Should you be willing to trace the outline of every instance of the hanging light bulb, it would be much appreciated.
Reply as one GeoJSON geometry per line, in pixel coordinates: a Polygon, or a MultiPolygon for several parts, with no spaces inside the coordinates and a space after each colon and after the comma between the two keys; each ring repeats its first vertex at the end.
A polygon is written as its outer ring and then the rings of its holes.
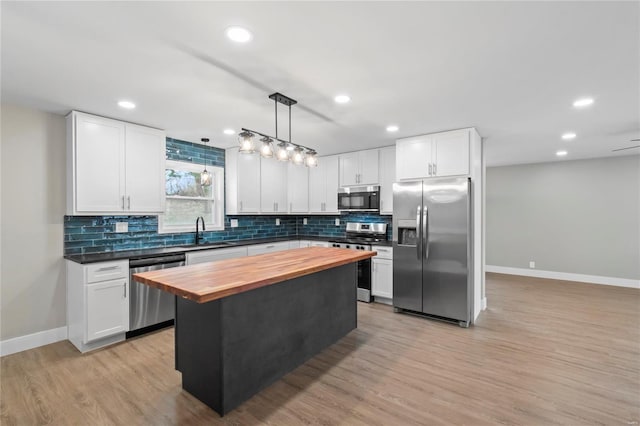
{"type": "Polygon", "coordinates": [[[239,134],[239,141],[240,147],[239,152],[244,153],[250,154],[256,151],[255,150],[253,140],[254,134],[248,131],[244,131],[239,134]]]}
{"type": "Polygon", "coordinates": [[[288,161],[289,159],[289,152],[287,148],[287,144],[284,142],[282,142],[278,144],[277,155],[276,153],[278,161],[288,161]]]}
{"type": "Polygon", "coordinates": [[[266,136],[260,139],[261,143],[262,141],[262,146],[260,152],[262,157],[267,158],[272,158],[273,156],[273,148],[272,144],[273,140],[266,136]]]}
{"type": "Polygon", "coordinates": [[[305,157],[305,163],[307,167],[315,167],[318,165],[317,156],[317,152],[313,150],[308,150],[305,157]]]}
{"type": "Polygon", "coordinates": [[[295,147],[291,160],[294,164],[299,165],[305,164],[304,163],[305,158],[303,150],[301,147],[295,147]]]}
{"type": "MultiPolygon", "coordinates": [[[[210,186],[212,182],[212,178],[211,173],[207,171],[206,166],[206,159],[205,157],[204,164],[204,170],[200,175],[200,182],[201,186],[210,186]]],[[[201,140],[205,146],[209,142],[209,138],[202,138],[201,140]]]]}

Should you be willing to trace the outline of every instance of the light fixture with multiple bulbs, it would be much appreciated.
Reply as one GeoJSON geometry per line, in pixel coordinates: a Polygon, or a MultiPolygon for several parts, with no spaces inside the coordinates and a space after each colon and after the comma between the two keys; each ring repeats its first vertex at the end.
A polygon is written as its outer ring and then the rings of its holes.
{"type": "Polygon", "coordinates": [[[277,142],[275,150],[275,158],[280,161],[291,161],[293,164],[300,165],[304,164],[308,167],[314,167],[318,165],[317,153],[314,149],[298,144],[291,142],[291,106],[296,104],[297,101],[277,92],[268,96],[274,101],[275,111],[275,137],[243,127],[242,131],[239,135],[239,153],[250,154],[256,152],[253,138],[257,135],[263,136],[260,140],[261,144],[260,150],[260,155],[264,158],[274,158],[274,143],[277,142]],[[278,138],[278,102],[289,107],[289,141],[278,138]]]}

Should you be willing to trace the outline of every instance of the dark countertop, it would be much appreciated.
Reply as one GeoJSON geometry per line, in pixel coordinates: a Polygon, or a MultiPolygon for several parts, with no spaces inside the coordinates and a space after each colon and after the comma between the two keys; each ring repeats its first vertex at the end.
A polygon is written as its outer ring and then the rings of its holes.
{"type": "MultiPolygon", "coordinates": [[[[67,255],[63,258],[82,264],[95,263],[100,262],[143,258],[158,257],[173,254],[185,253],[193,251],[234,247],[257,244],[278,242],[282,241],[305,240],[327,241],[334,242],[345,242],[346,238],[342,237],[328,236],[306,236],[279,237],[216,242],[199,244],[200,245],[190,245],[154,248],[135,250],[104,252],[79,255],[67,255]]],[[[381,241],[372,245],[391,246],[391,241],[381,241]]]]}

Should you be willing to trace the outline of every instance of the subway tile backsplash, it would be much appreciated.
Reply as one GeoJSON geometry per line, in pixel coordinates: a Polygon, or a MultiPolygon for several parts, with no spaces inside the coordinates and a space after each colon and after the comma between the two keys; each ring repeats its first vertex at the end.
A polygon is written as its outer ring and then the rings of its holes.
{"type": "MultiPolygon", "coordinates": [[[[166,247],[194,244],[194,232],[186,233],[158,234],[158,217],[150,216],[64,216],[64,251],[65,255],[166,247]],[[115,222],[128,222],[128,233],[115,233],[115,222]]],[[[334,216],[314,216],[310,215],[290,216],[225,216],[225,229],[221,231],[207,231],[203,233],[205,242],[230,241],[262,238],[307,236],[326,237],[340,237],[345,235],[346,222],[360,221],[388,224],[388,238],[391,239],[391,216],[384,216],[369,214],[348,213],[334,216]],[[230,228],[230,219],[238,219],[238,227],[230,228]],[[275,225],[275,217],[280,218],[280,226],[275,225]],[[340,219],[340,226],[335,226],[335,218],[340,219]],[[308,224],[303,226],[303,218],[307,218],[308,224]]],[[[203,165],[205,157],[209,165],[224,167],[225,150],[167,138],[167,159],[194,162],[203,165]]]]}

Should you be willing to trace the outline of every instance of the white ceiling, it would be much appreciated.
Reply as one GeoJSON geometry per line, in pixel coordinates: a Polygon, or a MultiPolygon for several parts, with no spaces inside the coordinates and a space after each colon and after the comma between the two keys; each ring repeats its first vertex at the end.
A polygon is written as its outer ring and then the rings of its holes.
{"type": "MultiPolygon", "coordinates": [[[[488,165],[557,161],[557,149],[570,151],[565,159],[612,156],[612,149],[639,144],[628,141],[640,137],[640,10],[638,2],[272,2],[2,2],[2,100],[60,114],[75,109],[165,129],[170,137],[196,142],[209,136],[217,147],[234,146],[237,137],[222,135],[222,129],[246,127],[274,134],[273,102],[267,96],[276,90],[300,101],[292,110],[293,141],[315,148],[323,155],[389,145],[397,138],[474,125],[485,139],[488,165]],[[253,31],[253,42],[243,45],[232,43],[223,34],[230,25],[242,25],[253,31]],[[595,99],[594,106],[580,111],[572,107],[573,100],[588,95],[595,99]],[[334,95],[348,92],[353,101],[343,106],[333,103],[334,95]],[[136,102],[136,110],[121,110],[115,103],[122,98],[136,102]],[[572,130],[579,136],[571,142],[561,141],[560,134],[572,130]],[[395,135],[385,132],[387,124],[396,124],[401,128],[395,135]]],[[[280,110],[280,136],[287,137],[287,117],[285,108],[280,110]]],[[[618,153],[638,153],[638,149],[618,153]]]]}

